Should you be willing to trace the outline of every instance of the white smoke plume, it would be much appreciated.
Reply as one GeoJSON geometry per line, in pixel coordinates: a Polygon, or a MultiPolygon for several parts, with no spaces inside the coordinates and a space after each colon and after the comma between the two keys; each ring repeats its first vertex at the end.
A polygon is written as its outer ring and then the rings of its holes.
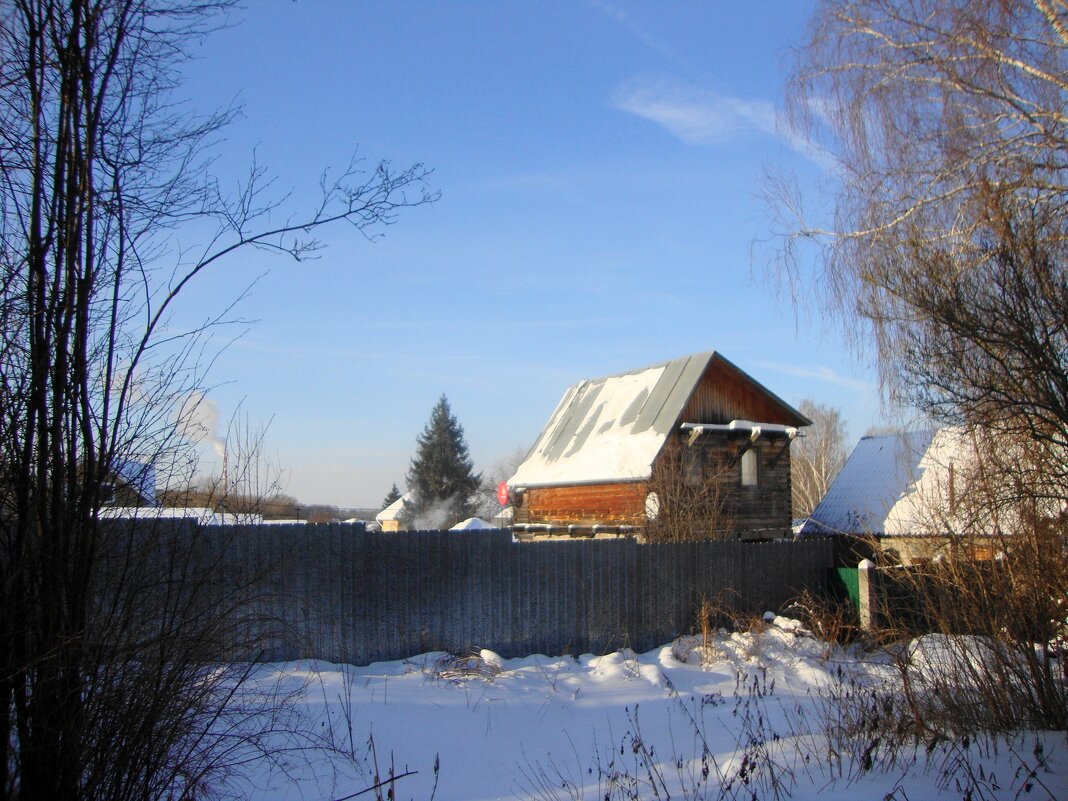
{"type": "Polygon", "coordinates": [[[446,499],[439,499],[434,501],[419,515],[413,519],[411,527],[416,530],[436,531],[445,529],[457,522],[457,496],[446,499]]]}
{"type": "Polygon", "coordinates": [[[204,442],[209,443],[220,459],[225,459],[226,451],[226,442],[218,433],[219,412],[217,403],[198,391],[192,391],[183,400],[177,412],[176,428],[180,436],[197,444],[204,442]]]}

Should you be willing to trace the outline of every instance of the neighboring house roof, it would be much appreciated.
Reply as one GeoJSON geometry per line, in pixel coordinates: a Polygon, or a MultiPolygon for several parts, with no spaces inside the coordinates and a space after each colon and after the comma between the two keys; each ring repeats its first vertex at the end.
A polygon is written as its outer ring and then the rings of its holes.
{"type": "Polygon", "coordinates": [[[784,418],[801,426],[810,422],[791,407],[714,351],[707,351],[628,372],[579,382],[567,390],[526,458],[508,482],[509,486],[529,487],[602,482],[637,481],[648,479],[657,455],[682,421],[681,416],[707,370],[717,360],[779,409],[784,418]]]}
{"type": "Polygon", "coordinates": [[[401,497],[385,508],[375,516],[375,520],[381,523],[388,521],[395,521],[399,518],[404,508],[405,502],[411,500],[412,496],[412,492],[405,492],[401,497]]]}
{"type": "Polygon", "coordinates": [[[128,519],[137,518],[142,519],[183,518],[192,519],[202,525],[240,525],[259,524],[263,522],[262,515],[246,513],[221,513],[205,507],[102,507],[99,512],[100,519],[128,519]]]}
{"type": "Polygon", "coordinates": [[[492,516],[491,521],[494,527],[499,528],[509,527],[512,523],[514,518],[514,507],[509,506],[507,507],[502,507],[497,513],[492,516]]]}
{"type": "MultiPolygon", "coordinates": [[[[155,472],[154,464],[132,460],[124,460],[116,459],[112,467],[112,471],[117,481],[123,485],[136,495],[144,505],[153,506],[157,504],[155,472]]],[[[125,502],[135,499],[124,498],[125,502]]]]}
{"type": "Polygon", "coordinates": [[[949,478],[951,466],[963,464],[972,450],[958,429],[912,431],[883,436],[862,437],[829,489],[801,530],[802,534],[848,533],[863,535],[894,535],[934,533],[932,529],[943,527],[949,512],[949,478]]]}

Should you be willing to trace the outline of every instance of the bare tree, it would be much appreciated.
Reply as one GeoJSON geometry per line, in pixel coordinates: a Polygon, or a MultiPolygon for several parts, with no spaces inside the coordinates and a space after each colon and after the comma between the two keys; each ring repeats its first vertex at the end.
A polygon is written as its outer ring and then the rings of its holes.
{"type": "Polygon", "coordinates": [[[1068,91],[1068,5],[1061,0],[946,1],[826,0],[815,13],[812,37],[791,86],[792,119],[835,158],[837,167],[832,223],[822,227],[806,217],[797,193],[779,187],[777,209],[788,222],[780,266],[799,284],[798,247],[813,240],[822,248],[813,284],[827,289],[827,304],[859,340],[873,340],[884,384],[895,399],[911,402],[941,421],[990,426],[1068,448],[1068,295],[1066,284],[1068,117],[1064,112],[1068,91]]]}
{"type": "Polygon", "coordinates": [[[835,188],[827,225],[812,220],[797,191],[784,182],[774,190],[785,227],[780,265],[796,290],[809,279],[857,342],[873,342],[882,381],[892,400],[911,403],[940,422],[958,424],[981,444],[980,472],[948,495],[955,508],[947,521],[930,512],[958,556],[979,556],[978,537],[993,524],[1001,560],[981,566],[962,560],[930,570],[931,593],[921,594],[921,617],[929,630],[979,633],[1008,659],[990,662],[994,669],[1023,669],[980,677],[985,694],[949,681],[924,687],[930,707],[916,706],[917,716],[966,701],[973,717],[1015,725],[1029,715],[1031,725],[1063,726],[1066,706],[1050,663],[1040,656],[1061,634],[1068,491],[1068,121],[1068,4],[1062,0],[824,0],[815,12],[812,33],[791,86],[792,120],[836,161],[835,188]],[[813,241],[818,249],[815,274],[805,274],[797,257],[813,241]]]}
{"type": "Polygon", "coordinates": [[[922,739],[948,727],[960,732],[1007,731],[1030,727],[1062,729],[1068,726],[1068,672],[1060,656],[1068,634],[1064,603],[1068,595],[1068,562],[1063,558],[1065,538],[1062,501],[1051,496],[1053,447],[1037,445],[1025,436],[1013,443],[1002,433],[958,429],[944,431],[942,448],[929,467],[940,479],[914,498],[911,516],[920,521],[917,543],[923,543],[926,558],[914,559],[910,566],[885,569],[879,585],[885,594],[880,615],[884,633],[898,639],[929,630],[945,635],[968,634],[972,637],[945,637],[927,663],[917,665],[907,650],[895,661],[906,689],[907,706],[900,711],[910,719],[909,728],[922,739]]]}
{"type": "Polygon", "coordinates": [[[508,480],[516,471],[525,458],[527,450],[521,447],[516,447],[511,453],[494,463],[493,467],[483,475],[478,491],[478,509],[477,514],[487,520],[491,520],[507,508],[500,503],[498,497],[498,487],[500,482],[508,480]]]}
{"type": "Polygon", "coordinates": [[[795,440],[791,456],[793,514],[795,518],[807,517],[824,496],[846,460],[846,452],[844,447],[845,427],[839,410],[804,398],[797,409],[813,423],[806,429],[803,437],[795,440]]]}
{"type": "MultiPolygon", "coordinates": [[[[254,424],[239,405],[230,419],[223,435],[201,428],[208,423],[203,416],[194,425],[191,417],[185,431],[186,438],[201,443],[210,440],[220,460],[219,472],[208,475],[196,475],[193,480],[169,487],[159,493],[160,503],[167,508],[183,507],[206,508],[215,512],[237,515],[239,520],[252,521],[265,517],[296,519],[299,502],[283,493],[285,471],[267,453],[267,436],[271,421],[254,424]]],[[[195,392],[182,406],[189,412],[191,405],[207,404],[208,400],[195,392]]]]}
{"type": "Polygon", "coordinates": [[[660,459],[648,487],[645,509],[647,521],[643,529],[643,537],[649,542],[680,542],[731,538],[735,537],[730,488],[737,483],[737,467],[719,449],[685,445],[674,439],[669,445],[665,458],[660,459]]]}
{"type": "Polygon", "coordinates": [[[308,214],[277,223],[279,211],[264,194],[264,171],[255,165],[242,192],[226,197],[210,174],[203,146],[232,113],[198,116],[172,102],[183,54],[210,29],[228,0],[14,0],[0,11],[0,503],[0,797],[53,799],[199,797],[212,776],[211,722],[223,721],[232,698],[203,666],[220,657],[222,617],[206,622],[181,588],[160,575],[156,604],[137,603],[151,588],[121,569],[102,584],[103,563],[114,565],[117,544],[97,522],[104,487],[120,462],[135,459],[181,468],[175,413],[199,382],[206,359],[202,334],[216,319],[183,336],[167,329],[169,316],[186,286],[230,253],[249,247],[305,258],[319,246],[313,231],[329,223],[348,222],[372,238],[379,226],[392,223],[399,209],[434,199],[423,187],[427,171],[419,165],[397,172],[383,162],[364,175],[357,160],[339,178],[322,180],[322,203],[308,214]],[[212,234],[198,247],[178,246],[174,234],[191,220],[212,234]],[[181,626],[202,626],[201,636],[181,626]]]}

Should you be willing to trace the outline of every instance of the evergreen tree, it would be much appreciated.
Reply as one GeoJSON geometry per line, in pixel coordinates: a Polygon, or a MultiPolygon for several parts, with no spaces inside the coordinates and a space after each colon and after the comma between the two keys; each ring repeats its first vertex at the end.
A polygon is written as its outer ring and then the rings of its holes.
{"type": "Polygon", "coordinates": [[[400,499],[401,494],[396,484],[394,482],[381,504],[381,510],[385,509],[400,499]]]}
{"type": "Polygon", "coordinates": [[[417,441],[417,451],[410,464],[407,480],[412,497],[405,505],[404,517],[408,524],[418,528],[446,528],[476,514],[477,494],[482,474],[475,474],[461,426],[452,414],[447,398],[443,394],[434,408],[429,421],[417,441]]]}

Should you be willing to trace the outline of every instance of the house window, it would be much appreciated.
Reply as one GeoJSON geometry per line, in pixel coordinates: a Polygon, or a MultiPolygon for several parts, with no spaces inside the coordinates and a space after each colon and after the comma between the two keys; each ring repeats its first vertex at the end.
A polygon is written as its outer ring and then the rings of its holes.
{"type": "Polygon", "coordinates": [[[692,449],[688,448],[682,452],[682,459],[683,479],[686,486],[692,488],[700,487],[704,481],[703,469],[704,465],[703,452],[699,449],[692,449]]]}
{"type": "Polygon", "coordinates": [[[742,486],[757,486],[758,482],[758,473],[757,452],[751,448],[744,452],[740,460],[741,478],[741,482],[742,486]]]}

